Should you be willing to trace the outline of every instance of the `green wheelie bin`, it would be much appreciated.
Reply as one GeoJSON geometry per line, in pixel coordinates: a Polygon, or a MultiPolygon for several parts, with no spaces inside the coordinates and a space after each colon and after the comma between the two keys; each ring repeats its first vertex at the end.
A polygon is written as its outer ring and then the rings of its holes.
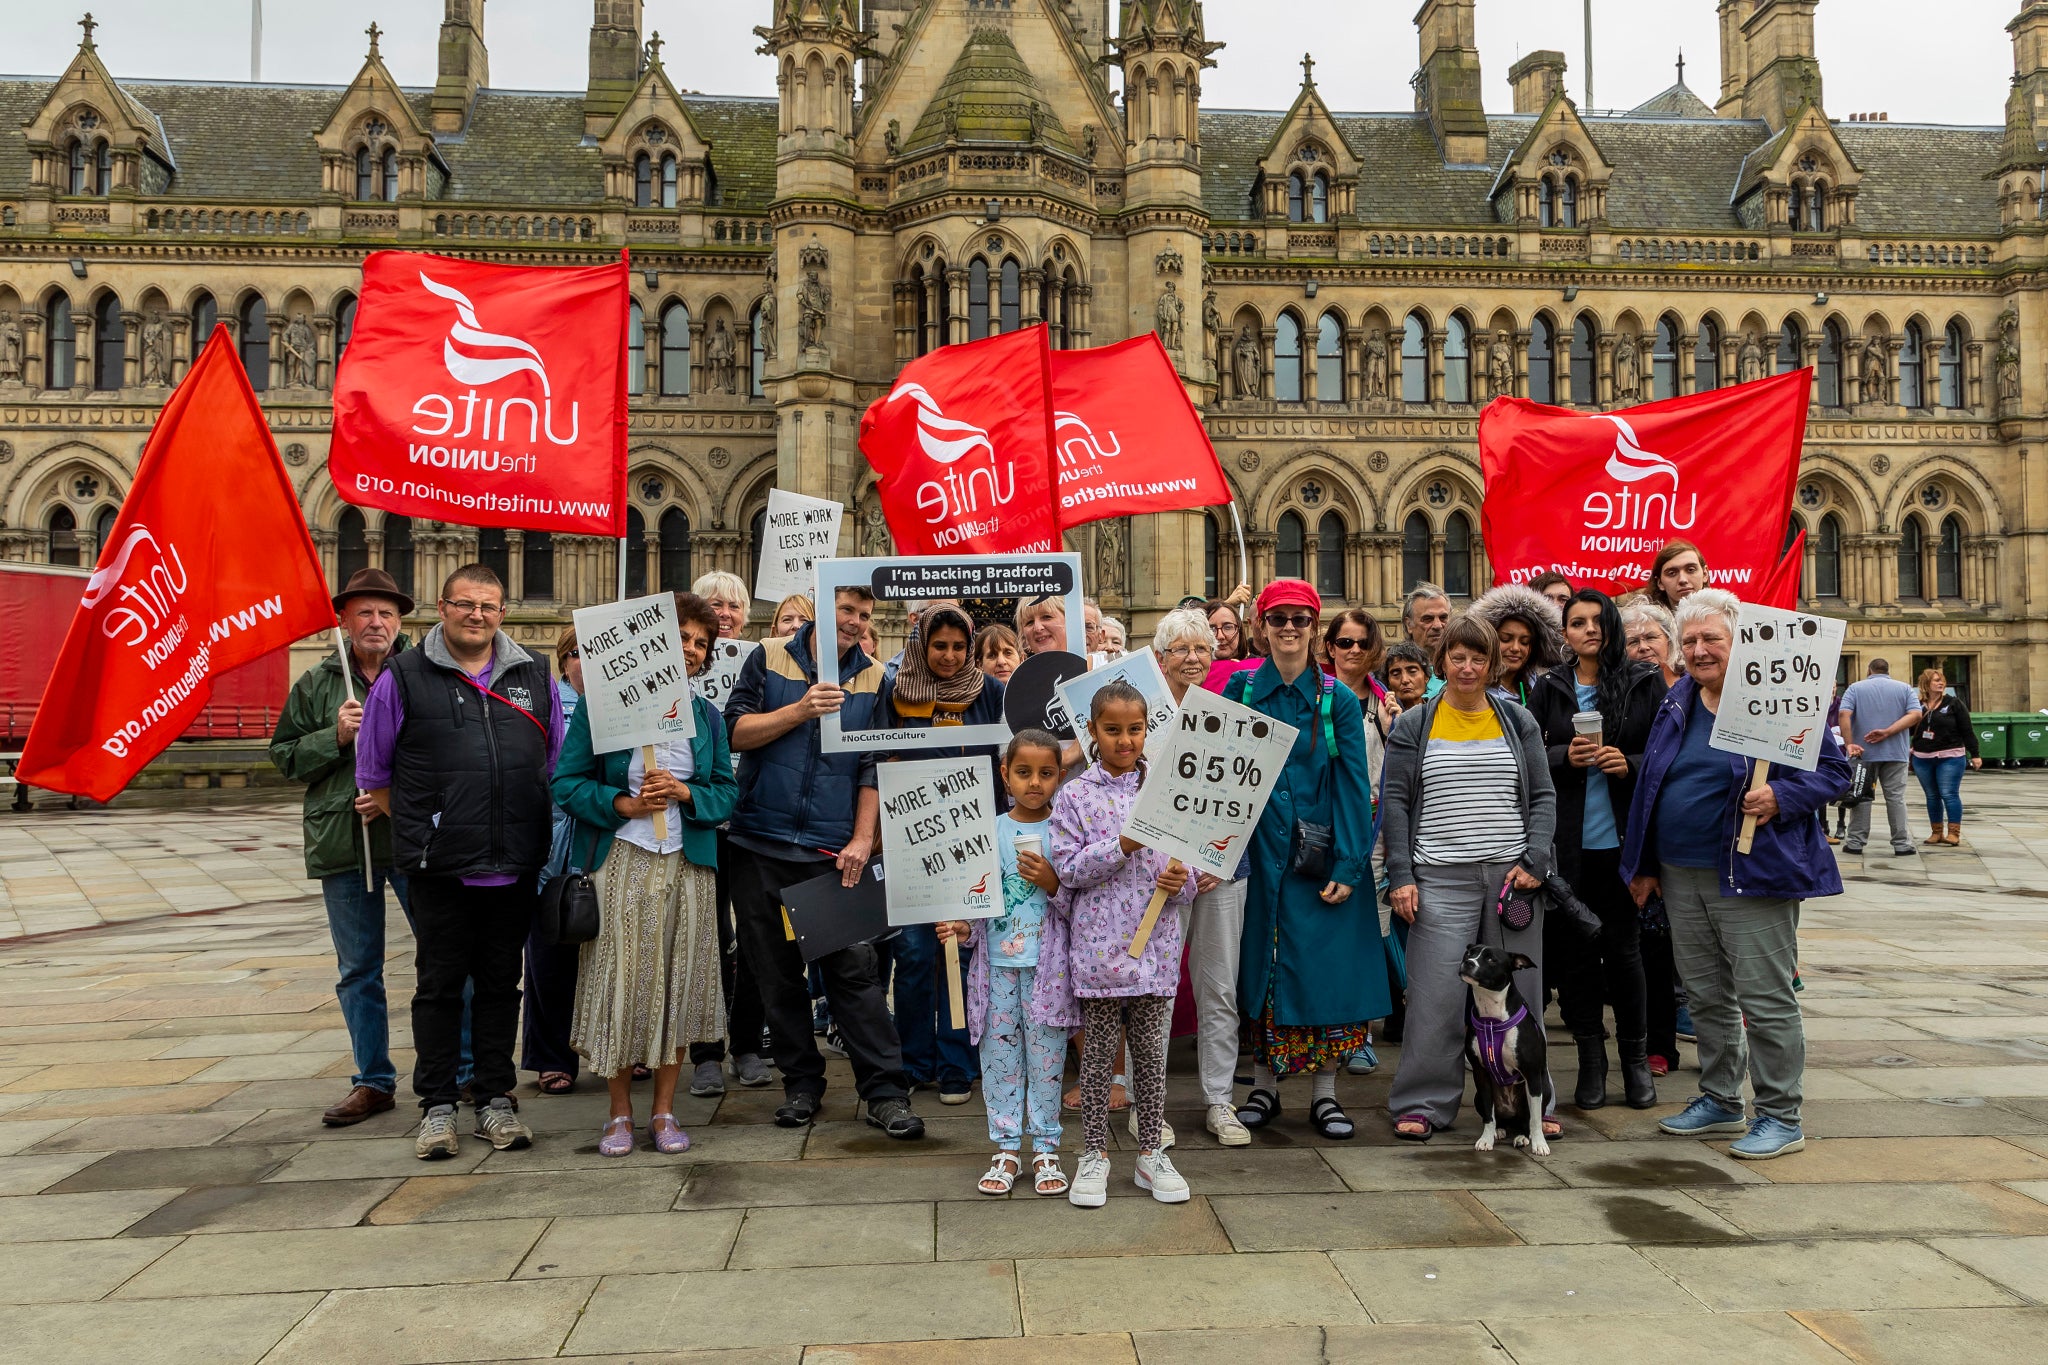
{"type": "Polygon", "coordinates": [[[1979,755],[1985,765],[2002,766],[2011,760],[2012,723],[2005,715],[1985,714],[1973,718],[1979,746],[1979,755]]]}

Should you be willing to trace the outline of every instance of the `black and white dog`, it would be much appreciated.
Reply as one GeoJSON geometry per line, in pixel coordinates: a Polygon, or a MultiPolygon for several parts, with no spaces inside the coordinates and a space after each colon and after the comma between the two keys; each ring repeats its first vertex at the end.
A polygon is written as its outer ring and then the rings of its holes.
{"type": "Polygon", "coordinates": [[[1542,1020],[1532,1013],[1515,988],[1513,972],[1537,965],[1525,955],[1474,943],[1466,948],[1459,977],[1468,985],[1466,1058],[1475,1082],[1475,1109],[1485,1126],[1474,1147],[1481,1151],[1492,1151],[1498,1131],[1509,1131],[1515,1148],[1528,1147],[1537,1157],[1550,1153],[1540,1122],[1552,1097],[1542,1020]]]}

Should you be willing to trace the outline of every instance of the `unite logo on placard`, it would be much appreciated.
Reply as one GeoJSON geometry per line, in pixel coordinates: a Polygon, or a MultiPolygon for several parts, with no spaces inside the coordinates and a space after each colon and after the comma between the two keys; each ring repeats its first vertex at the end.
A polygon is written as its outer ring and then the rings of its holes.
{"type": "Polygon", "coordinates": [[[540,350],[519,337],[484,330],[470,296],[421,272],[420,285],[429,293],[454,305],[455,315],[443,340],[442,360],[451,379],[469,388],[462,394],[427,392],[414,403],[412,432],[429,440],[408,445],[410,463],[439,468],[531,472],[538,466],[530,449],[515,454],[506,444],[573,446],[580,436],[580,404],[572,400],[568,406],[566,435],[557,432],[552,387],[540,350]],[[528,373],[539,381],[540,399],[519,395],[480,396],[479,389],[528,373]]]}

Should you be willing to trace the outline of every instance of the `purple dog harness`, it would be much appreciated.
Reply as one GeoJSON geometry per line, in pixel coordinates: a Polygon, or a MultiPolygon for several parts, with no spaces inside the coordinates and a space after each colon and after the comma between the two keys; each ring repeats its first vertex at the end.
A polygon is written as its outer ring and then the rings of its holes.
{"type": "Polygon", "coordinates": [[[1528,1018],[1527,1006],[1518,1006],[1513,1015],[1503,1021],[1480,1016],[1475,1008],[1468,1010],[1468,1020],[1473,1029],[1479,1061],[1497,1087],[1507,1089],[1519,1083],[1519,1075],[1511,1066],[1506,1052],[1509,1033],[1528,1018]]]}

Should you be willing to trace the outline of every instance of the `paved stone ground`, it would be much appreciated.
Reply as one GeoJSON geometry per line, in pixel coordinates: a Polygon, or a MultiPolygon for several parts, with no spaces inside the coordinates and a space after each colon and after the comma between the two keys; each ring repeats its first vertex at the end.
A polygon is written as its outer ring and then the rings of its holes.
{"type": "MultiPolygon", "coordinates": [[[[948,1111],[922,1095],[932,1137],[900,1146],[857,1124],[845,1065],[836,1065],[826,1118],[807,1134],[774,1129],[768,1092],[685,1105],[693,1151],[604,1162],[593,1153],[601,1095],[525,1099],[536,1149],[424,1165],[411,1158],[405,1111],[338,1132],[316,1122],[350,1072],[318,901],[247,904],[0,945],[0,1337],[10,1358],[38,1361],[412,1362],[576,1357],[634,1362],[1329,1361],[1627,1361],[1696,1355],[1769,1360],[2041,1359],[2048,1318],[2048,773],[1972,779],[1971,849],[1853,867],[1851,895],[1810,907],[1805,924],[1809,1150],[1760,1166],[1730,1161],[1719,1144],[1656,1137],[1657,1111],[1566,1112],[1570,1133],[1548,1160],[1469,1150],[1470,1131],[1420,1147],[1393,1144],[1378,1113],[1390,1071],[1341,1084],[1361,1139],[1326,1144],[1307,1127],[1296,1094],[1276,1130],[1248,1150],[1222,1152],[1202,1133],[1185,1052],[1175,1050],[1172,1108],[1195,1201],[1167,1209],[1131,1188],[1125,1149],[1107,1209],[973,1193],[989,1147],[977,1106],[948,1111]]],[[[9,860],[30,836],[84,889],[149,875],[149,864],[290,842],[277,811],[251,807],[186,816],[121,811],[0,824],[9,860]]],[[[396,957],[391,984],[406,1000],[410,959],[396,957]]],[[[1684,1071],[1662,1085],[1673,1102],[1691,1093],[1684,1071]]],[[[97,915],[133,919],[135,906],[108,902],[97,915]]]]}

